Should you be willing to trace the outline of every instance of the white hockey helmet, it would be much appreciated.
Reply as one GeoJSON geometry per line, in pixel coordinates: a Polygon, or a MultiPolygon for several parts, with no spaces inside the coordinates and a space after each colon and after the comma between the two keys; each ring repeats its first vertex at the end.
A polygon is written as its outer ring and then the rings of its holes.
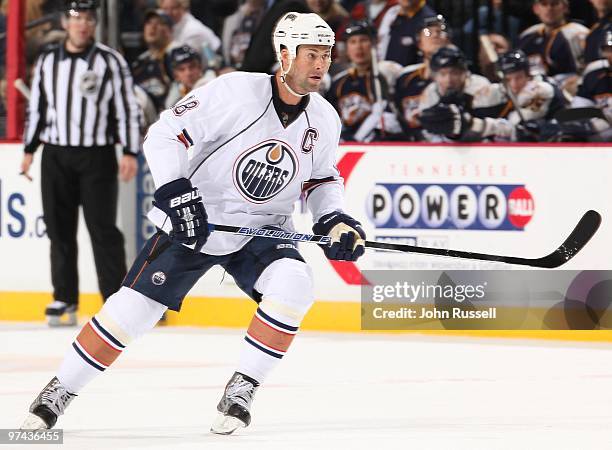
{"type": "Polygon", "coordinates": [[[282,46],[286,47],[291,58],[295,58],[297,54],[297,47],[300,45],[324,45],[332,47],[335,42],[335,34],[331,28],[319,15],[312,13],[305,13],[289,12],[282,17],[277,23],[273,32],[273,43],[278,62],[281,63],[281,50],[282,46]]]}

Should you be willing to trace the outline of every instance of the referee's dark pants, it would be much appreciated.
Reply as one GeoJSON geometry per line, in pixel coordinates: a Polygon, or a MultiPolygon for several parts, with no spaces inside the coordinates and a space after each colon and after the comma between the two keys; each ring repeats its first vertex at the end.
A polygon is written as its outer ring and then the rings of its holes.
{"type": "Polygon", "coordinates": [[[126,269],[124,242],[122,234],[116,225],[118,193],[118,165],[114,147],[74,148],[61,147],[46,144],[43,149],[41,173],[43,212],[46,229],[50,242],[52,284],[54,289],[54,299],[71,304],[78,304],[77,235],[79,204],[83,207],[84,218],[90,235],[94,256],[99,288],[105,300],[120,288],[126,269]]]}

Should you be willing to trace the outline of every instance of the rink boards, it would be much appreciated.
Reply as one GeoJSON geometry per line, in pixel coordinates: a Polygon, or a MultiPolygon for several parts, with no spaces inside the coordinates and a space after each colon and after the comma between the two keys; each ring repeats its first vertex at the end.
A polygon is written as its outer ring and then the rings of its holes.
{"type": "MultiPolygon", "coordinates": [[[[338,167],[346,181],[346,210],[360,219],[369,238],[424,246],[445,247],[471,251],[537,257],[550,252],[563,241],[585,210],[596,209],[604,218],[601,229],[584,250],[563,268],[579,270],[610,270],[612,265],[607,251],[612,245],[612,226],[605,220],[612,216],[610,167],[612,160],[612,147],[575,145],[493,145],[445,146],[420,145],[345,145],[340,148],[338,167]]],[[[0,249],[2,256],[0,275],[0,320],[42,320],[43,306],[49,301],[51,292],[48,255],[48,242],[44,233],[40,195],[39,154],[35,159],[31,182],[18,174],[22,146],[6,144],[0,152],[0,249]]],[[[304,322],[303,328],[334,331],[359,331],[361,271],[375,269],[402,270],[502,268],[498,265],[411,255],[370,252],[357,263],[330,263],[316,246],[303,244],[300,250],[314,271],[317,302],[304,322]]],[[[175,324],[214,326],[245,326],[255,307],[220,269],[214,269],[193,288],[180,316],[170,315],[169,322],[175,324]]],[[[136,207],[122,208],[120,222],[129,246],[142,241],[150,231],[140,219],[149,206],[152,186],[150,175],[143,171],[136,182],[136,207]],[[123,224],[133,222],[137,225],[131,228],[123,224]]],[[[88,236],[81,220],[79,265],[83,315],[92,315],[99,306],[94,266],[88,236]]],[[[312,221],[302,201],[296,204],[295,226],[300,231],[309,232],[312,221]]],[[[599,332],[583,335],[590,339],[607,338],[607,333],[599,332]]],[[[134,195],[122,199],[127,204],[134,204],[134,195]]],[[[564,337],[562,332],[547,335],[564,337]]]]}

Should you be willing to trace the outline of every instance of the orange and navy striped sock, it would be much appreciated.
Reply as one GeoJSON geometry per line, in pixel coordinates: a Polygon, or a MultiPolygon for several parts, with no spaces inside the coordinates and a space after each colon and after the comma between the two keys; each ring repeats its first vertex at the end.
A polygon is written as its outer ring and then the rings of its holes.
{"type": "Polygon", "coordinates": [[[298,331],[298,327],[277,319],[258,308],[251,322],[244,339],[246,341],[242,349],[238,371],[252,377],[261,383],[267,375],[280,361],[286,353],[294,338],[298,331]]]}

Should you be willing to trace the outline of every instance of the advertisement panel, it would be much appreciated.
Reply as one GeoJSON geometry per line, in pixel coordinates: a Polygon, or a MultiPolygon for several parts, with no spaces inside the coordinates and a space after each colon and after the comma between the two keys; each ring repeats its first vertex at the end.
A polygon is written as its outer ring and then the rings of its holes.
{"type": "MultiPolygon", "coordinates": [[[[592,241],[564,269],[582,270],[587,269],[610,270],[612,263],[605,250],[612,245],[611,204],[612,180],[608,173],[612,162],[612,147],[554,146],[493,146],[481,145],[452,147],[428,145],[345,145],[340,147],[338,167],[346,181],[346,210],[362,222],[369,239],[425,246],[528,257],[538,257],[550,252],[563,241],[586,210],[595,208],[603,217],[602,226],[592,241]]],[[[0,249],[2,256],[1,291],[50,291],[48,249],[40,200],[40,155],[36,155],[32,182],[17,173],[22,154],[20,145],[3,145],[0,152],[0,249]]],[[[300,244],[301,252],[314,270],[317,299],[333,301],[359,301],[363,270],[516,269],[498,264],[407,254],[370,251],[356,263],[330,263],[316,245],[300,244]]],[[[155,186],[144,164],[137,180],[136,207],[133,213],[137,224],[135,236],[127,236],[127,241],[143,242],[153,230],[144,218],[155,186]]],[[[201,297],[244,297],[223,269],[214,269],[193,288],[191,295],[201,297]]],[[[79,262],[81,291],[97,292],[94,264],[85,226],[79,228],[79,262]]],[[[296,203],[295,223],[298,231],[311,232],[312,221],[302,200],[296,203]]]]}
{"type": "MultiPolygon", "coordinates": [[[[30,171],[30,179],[18,173],[23,155],[23,144],[2,144],[0,148],[0,256],[0,293],[5,292],[52,292],[49,257],[49,243],[43,218],[40,182],[40,151],[35,154],[34,161],[30,171]]],[[[97,293],[97,280],[89,236],[81,212],[77,239],[79,250],[78,262],[80,291],[84,293],[97,293]]]]}

